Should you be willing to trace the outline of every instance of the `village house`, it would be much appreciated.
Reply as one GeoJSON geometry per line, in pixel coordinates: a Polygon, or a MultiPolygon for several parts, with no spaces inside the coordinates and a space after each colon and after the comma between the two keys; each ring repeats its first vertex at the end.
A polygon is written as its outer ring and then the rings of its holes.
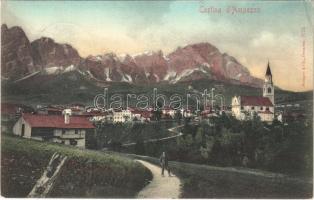
{"type": "Polygon", "coordinates": [[[270,122],[274,121],[274,87],[272,79],[272,74],[270,69],[269,62],[268,64],[265,77],[265,81],[263,87],[263,96],[236,96],[232,98],[232,113],[237,119],[241,120],[245,120],[252,119],[255,113],[256,114],[260,117],[261,121],[270,122]]]}
{"type": "Polygon", "coordinates": [[[132,113],[130,109],[125,109],[127,110],[121,109],[117,109],[113,110],[113,122],[116,123],[121,123],[129,121],[132,121],[133,120],[132,115],[132,113]]]}
{"type": "Polygon", "coordinates": [[[62,115],[62,111],[66,108],[64,106],[58,105],[50,105],[48,106],[38,106],[37,110],[35,111],[39,114],[52,115],[62,115]]]}
{"type": "Polygon", "coordinates": [[[113,120],[113,112],[111,111],[91,111],[89,112],[85,112],[84,114],[86,117],[87,115],[90,120],[90,121],[99,122],[112,122],[113,120]]]}
{"type": "Polygon", "coordinates": [[[26,138],[34,139],[44,141],[49,141],[63,144],[76,146],[81,148],[85,148],[85,140],[87,132],[94,131],[94,126],[87,118],[79,116],[71,116],[71,110],[65,110],[62,115],[49,115],[27,114],[23,114],[18,121],[14,124],[13,131],[14,135],[17,135],[26,138]]]}
{"type": "Polygon", "coordinates": [[[129,109],[131,110],[133,121],[144,122],[149,122],[151,117],[152,117],[152,112],[148,110],[133,108],[129,109]]]}
{"type": "Polygon", "coordinates": [[[166,116],[168,116],[172,118],[174,118],[176,112],[177,111],[169,106],[164,106],[162,109],[162,114],[166,116]]]}
{"type": "Polygon", "coordinates": [[[193,116],[193,113],[191,107],[190,107],[186,109],[181,109],[180,111],[183,117],[188,117],[186,118],[191,117],[193,116]]]}

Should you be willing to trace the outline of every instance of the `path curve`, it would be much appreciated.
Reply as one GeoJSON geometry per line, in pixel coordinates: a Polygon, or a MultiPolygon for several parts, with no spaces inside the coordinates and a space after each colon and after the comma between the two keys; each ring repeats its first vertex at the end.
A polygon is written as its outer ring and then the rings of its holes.
{"type": "Polygon", "coordinates": [[[178,198],[180,197],[181,189],[181,183],[180,179],[176,176],[172,174],[169,178],[168,173],[165,169],[165,176],[161,176],[161,167],[157,166],[145,161],[141,160],[135,160],[142,164],[152,172],[153,178],[151,182],[138,193],[137,198],[178,198]]]}
{"type": "MultiPolygon", "coordinates": [[[[142,141],[145,143],[152,142],[162,141],[171,139],[179,137],[183,135],[183,133],[182,132],[178,132],[176,129],[185,126],[183,125],[178,125],[180,126],[176,126],[168,129],[169,132],[176,134],[176,135],[164,137],[165,138],[154,139],[150,139],[142,141]]],[[[136,145],[136,143],[134,142],[130,143],[126,143],[121,145],[122,146],[124,146],[124,147],[136,145]]]]}

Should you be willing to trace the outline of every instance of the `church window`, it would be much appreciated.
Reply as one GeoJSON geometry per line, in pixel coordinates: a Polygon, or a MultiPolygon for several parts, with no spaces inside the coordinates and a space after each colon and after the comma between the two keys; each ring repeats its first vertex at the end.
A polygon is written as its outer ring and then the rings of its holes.
{"type": "Polygon", "coordinates": [[[268,93],[271,93],[271,88],[269,86],[268,91],[268,93]]]}

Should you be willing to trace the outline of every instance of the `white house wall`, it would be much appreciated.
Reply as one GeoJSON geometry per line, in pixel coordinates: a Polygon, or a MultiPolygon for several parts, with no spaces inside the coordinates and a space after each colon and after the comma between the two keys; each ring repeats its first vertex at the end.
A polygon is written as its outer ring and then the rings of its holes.
{"type": "Polygon", "coordinates": [[[24,135],[23,137],[27,138],[31,138],[31,127],[23,118],[22,116],[15,124],[13,128],[13,134],[16,135],[22,136],[22,127],[23,123],[25,127],[24,130],[24,135]]]}
{"type": "Polygon", "coordinates": [[[64,129],[64,134],[62,129],[55,129],[54,132],[54,136],[60,137],[61,138],[56,138],[54,142],[61,143],[63,140],[65,145],[70,145],[70,139],[75,139],[73,140],[77,141],[77,147],[85,148],[85,140],[86,130],[82,129],[77,129],[77,134],[75,133],[75,129],[64,129]]]}

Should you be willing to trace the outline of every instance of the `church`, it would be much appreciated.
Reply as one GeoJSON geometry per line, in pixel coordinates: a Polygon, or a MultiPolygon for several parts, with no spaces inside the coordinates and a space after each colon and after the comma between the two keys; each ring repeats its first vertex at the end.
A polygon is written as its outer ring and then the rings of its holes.
{"type": "Polygon", "coordinates": [[[270,67],[268,62],[263,89],[263,96],[236,96],[232,98],[232,112],[233,116],[240,120],[247,120],[252,118],[252,117],[255,113],[260,117],[261,121],[268,122],[272,122],[274,119],[274,108],[275,104],[274,99],[274,87],[272,79],[272,75],[270,67]]]}

